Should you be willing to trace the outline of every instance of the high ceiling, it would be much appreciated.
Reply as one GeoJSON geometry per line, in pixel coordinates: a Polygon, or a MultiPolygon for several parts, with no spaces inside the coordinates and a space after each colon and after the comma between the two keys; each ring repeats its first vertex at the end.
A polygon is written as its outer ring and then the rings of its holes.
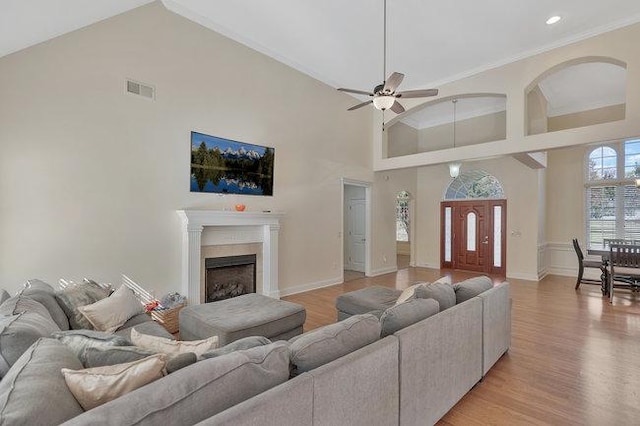
{"type": "MultiPolygon", "coordinates": [[[[488,0],[427,1],[421,0],[388,0],[388,72],[397,71],[406,75],[402,90],[430,87],[580,39],[640,21],[640,0],[538,0],[534,1],[488,0]],[[564,18],[553,26],[545,25],[546,18],[558,14],[564,18]]],[[[334,87],[347,87],[368,90],[383,80],[383,0],[277,0],[163,0],[164,5],[171,10],[277,59],[334,87]]],[[[150,2],[145,0],[0,0],[0,57],[150,2]]]]}

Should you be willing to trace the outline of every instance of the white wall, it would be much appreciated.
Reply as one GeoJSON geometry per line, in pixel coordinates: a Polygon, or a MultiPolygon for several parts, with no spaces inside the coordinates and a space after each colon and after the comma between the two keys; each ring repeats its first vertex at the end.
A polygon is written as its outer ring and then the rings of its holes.
{"type": "MultiPolygon", "coordinates": [[[[170,12],[157,2],[0,59],[0,285],[14,291],[25,279],[37,277],[54,282],[61,277],[77,279],[87,276],[102,281],[119,282],[122,272],[158,294],[179,289],[181,261],[181,232],[176,210],[184,208],[220,209],[242,202],[253,212],[265,209],[286,211],[280,239],[280,289],[284,294],[338,280],[341,242],[341,177],[373,182],[371,145],[372,113],[369,108],[347,113],[354,99],[305,75],[170,12]],[[189,134],[192,130],[232,139],[275,147],[275,182],[274,197],[224,196],[189,193],[190,147],[189,134]],[[126,77],[156,85],[158,99],[153,102],[123,94],[126,77]]],[[[394,229],[384,212],[380,219],[374,209],[374,242],[377,253],[388,250],[388,234],[394,229]]],[[[372,266],[382,268],[379,253],[372,266]]]]}

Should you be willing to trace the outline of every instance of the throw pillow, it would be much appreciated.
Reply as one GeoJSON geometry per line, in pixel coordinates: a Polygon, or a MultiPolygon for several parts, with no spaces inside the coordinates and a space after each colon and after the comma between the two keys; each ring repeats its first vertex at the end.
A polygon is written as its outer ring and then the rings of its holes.
{"type": "Polygon", "coordinates": [[[292,375],[296,375],[313,369],[332,361],[378,340],[380,335],[380,323],[374,315],[368,314],[362,314],[350,317],[337,323],[325,326],[290,339],[290,355],[293,368],[292,375]]]}
{"type": "Polygon", "coordinates": [[[172,355],[189,352],[194,352],[199,359],[205,352],[218,348],[218,336],[213,336],[207,339],[191,341],[179,341],[166,338],[149,335],[140,333],[135,327],[131,331],[131,341],[137,346],[152,351],[172,355]]]}
{"type": "Polygon", "coordinates": [[[483,292],[492,288],[493,286],[493,281],[488,276],[479,276],[481,277],[476,277],[454,284],[453,287],[456,297],[456,303],[461,303],[472,298],[477,296],[483,292]]]}
{"type": "Polygon", "coordinates": [[[437,301],[433,299],[413,299],[403,303],[399,304],[385,310],[380,318],[381,328],[381,338],[391,335],[397,331],[420,321],[438,313],[439,311],[439,305],[437,301]]]}
{"type": "Polygon", "coordinates": [[[202,358],[212,358],[224,355],[233,352],[240,350],[244,350],[259,346],[267,345],[272,343],[268,338],[261,336],[248,336],[250,337],[243,338],[230,343],[220,348],[208,351],[202,354],[202,358]]]}
{"type": "Polygon", "coordinates": [[[416,297],[424,299],[434,299],[440,304],[440,312],[456,305],[456,296],[453,287],[449,284],[437,281],[431,284],[420,287],[416,289],[416,297]]]}
{"type": "Polygon", "coordinates": [[[20,295],[18,295],[10,298],[0,305],[0,315],[5,316],[12,316],[20,313],[29,312],[33,312],[49,320],[54,321],[46,307],[34,299],[20,295]]]}
{"type": "Polygon", "coordinates": [[[65,345],[54,339],[42,338],[28,348],[16,362],[0,383],[0,424],[5,425],[56,425],[61,424],[83,413],[82,408],[69,390],[60,372],[61,368],[82,369],[81,363],[65,345]]]}
{"type": "Polygon", "coordinates": [[[428,285],[428,283],[426,282],[418,282],[403,290],[403,291],[396,301],[396,305],[398,305],[409,300],[413,298],[415,298],[415,291],[419,286],[424,285],[428,285]]]}
{"type": "Polygon", "coordinates": [[[7,374],[10,368],[27,349],[41,337],[47,337],[52,333],[60,331],[54,322],[50,319],[45,318],[33,312],[27,312],[16,315],[0,318],[0,378],[7,374]]]}
{"type": "MultiPolygon", "coordinates": [[[[90,368],[120,364],[137,361],[157,353],[133,346],[115,346],[113,347],[104,347],[100,348],[94,347],[86,348],[83,356],[85,368],[90,368]]],[[[185,353],[177,355],[168,356],[166,368],[168,374],[192,364],[196,362],[198,357],[193,353],[185,353]]]]}
{"type": "Polygon", "coordinates": [[[141,303],[136,297],[131,289],[124,285],[122,285],[108,297],[92,304],[78,307],[78,309],[91,324],[95,330],[113,332],[119,328],[134,316],[143,312],[143,308],[141,303]]]}
{"type": "Polygon", "coordinates": [[[86,348],[95,347],[100,348],[116,346],[131,346],[131,342],[124,337],[108,333],[90,330],[70,330],[68,331],[60,331],[51,335],[52,337],[57,339],[68,346],[71,350],[80,360],[83,364],[87,361],[84,358],[86,348]]]}
{"type": "Polygon", "coordinates": [[[66,368],[61,369],[62,374],[69,389],[84,409],[89,410],[128,393],[162,377],[166,364],[166,356],[162,354],[156,354],[140,360],[118,365],[98,367],[81,370],[74,370],[66,368]]]}
{"type": "Polygon", "coordinates": [[[56,293],[56,297],[61,307],[69,319],[69,322],[72,329],[85,329],[92,330],[93,326],[82,314],[77,307],[88,305],[94,303],[107,297],[109,294],[108,290],[104,289],[99,286],[89,282],[70,286],[56,293]]]}

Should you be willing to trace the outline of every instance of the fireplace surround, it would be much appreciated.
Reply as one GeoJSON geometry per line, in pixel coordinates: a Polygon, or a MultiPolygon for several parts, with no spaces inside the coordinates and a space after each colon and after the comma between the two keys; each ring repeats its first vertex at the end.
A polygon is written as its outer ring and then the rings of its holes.
{"type": "MultiPolygon", "coordinates": [[[[208,250],[215,248],[221,250],[231,246],[253,245],[258,247],[257,260],[257,269],[256,292],[270,297],[279,298],[278,281],[278,236],[283,213],[265,212],[244,212],[205,210],[177,210],[182,222],[182,274],[181,293],[187,296],[189,304],[196,304],[205,303],[205,291],[203,276],[203,261],[202,252],[204,247],[208,250]]],[[[230,252],[229,255],[246,254],[230,252]]]]}

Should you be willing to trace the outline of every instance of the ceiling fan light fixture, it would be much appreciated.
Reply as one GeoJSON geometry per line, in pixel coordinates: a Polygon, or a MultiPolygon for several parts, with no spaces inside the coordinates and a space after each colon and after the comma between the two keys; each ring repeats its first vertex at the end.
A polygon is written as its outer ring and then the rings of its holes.
{"type": "Polygon", "coordinates": [[[395,97],[394,96],[386,95],[379,95],[374,97],[373,102],[375,108],[379,110],[385,110],[391,108],[395,101],[395,97]]]}
{"type": "Polygon", "coordinates": [[[449,173],[451,178],[455,178],[459,176],[460,173],[461,163],[450,163],[449,166],[449,173]]]}

